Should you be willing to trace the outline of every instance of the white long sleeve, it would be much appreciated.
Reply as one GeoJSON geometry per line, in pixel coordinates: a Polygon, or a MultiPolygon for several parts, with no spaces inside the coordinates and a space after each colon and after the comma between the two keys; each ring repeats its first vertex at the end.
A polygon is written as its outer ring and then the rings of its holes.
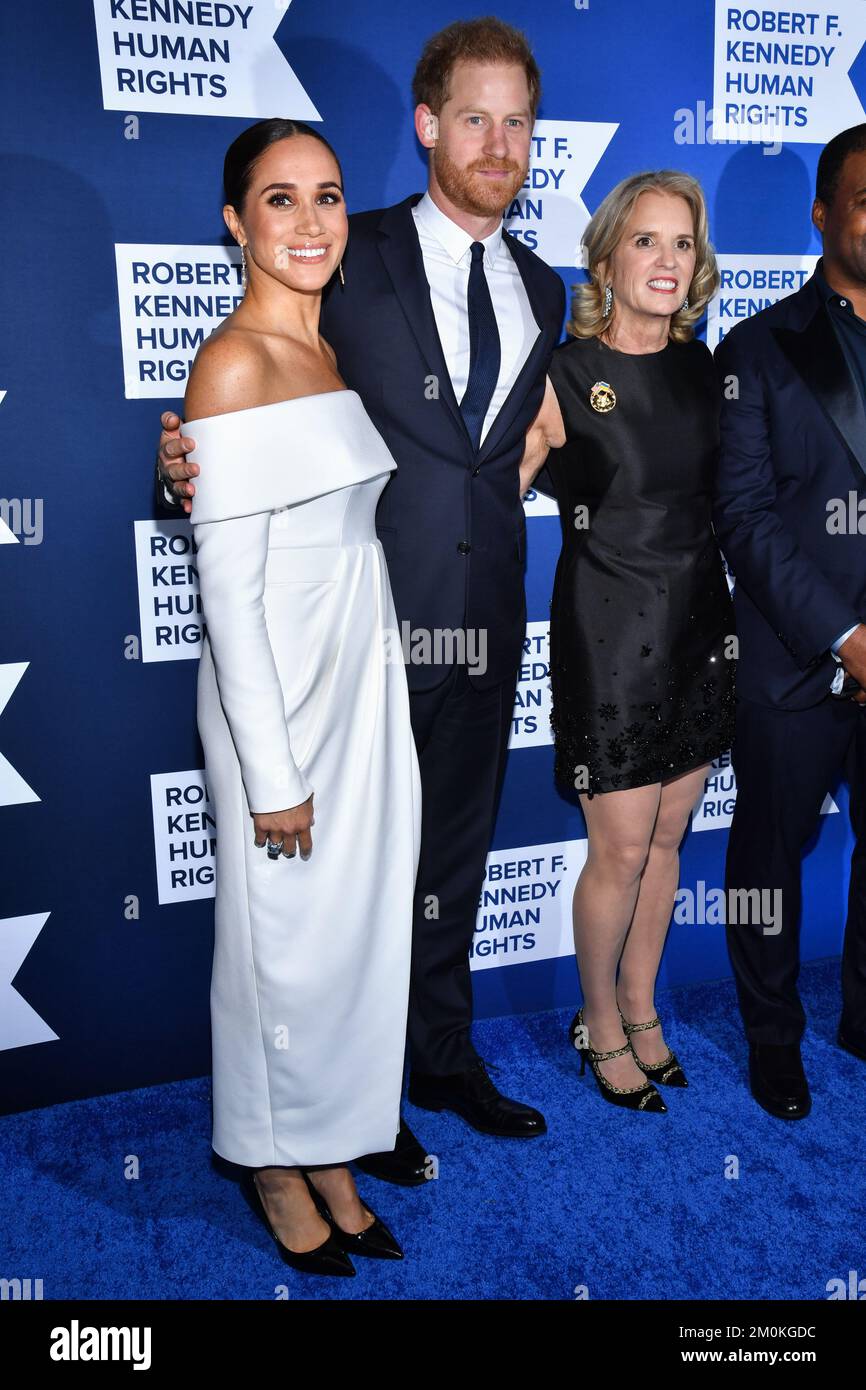
{"type": "Polygon", "coordinates": [[[296,807],[308,799],[314,789],[294,760],[286,719],[282,688],[267,630],[264,605],[264,585],[271,511],[193,525],[201,599],[221,699],[237,752],[250,811],[265,813],[296,807]]]}
{"type": "Polygon", "coordinates": [[[196,544],[200,591],[220,695],[237,752],[250,810],[265,813],[301,805],[315,790],[293,759],[282,688],[265,622],[264,591],[271,513],[276,509],[300,503],[396,468],[396,464],[353,391],[340,390],[189,420],[183,428],[197,443],[186,459],[200,464],[190,518],[196,544]],[[334,428],[334,442],[325,453],[317,452],[325,410],[334,428]],[[305,459],[315,456],[315,469],[305,459]]]}

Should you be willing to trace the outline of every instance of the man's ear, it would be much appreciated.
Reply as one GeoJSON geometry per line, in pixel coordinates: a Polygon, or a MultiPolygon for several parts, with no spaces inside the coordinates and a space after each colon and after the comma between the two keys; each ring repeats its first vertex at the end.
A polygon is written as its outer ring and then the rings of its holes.
{"type": "Polygon", "coordinates": [[[824,230],[826,209],[823,202],[817,198],[813,201],[812,212],[812,223],[822,234],[824,230]]]}
{"type": "Polygon", "coordinates": [[[438,139],[439,133],[439,121],[435,113],[424,103],[420,103],[415,109],[415,127],[418,138],[423,146],[429,149],[434,147],[438,139]]]}

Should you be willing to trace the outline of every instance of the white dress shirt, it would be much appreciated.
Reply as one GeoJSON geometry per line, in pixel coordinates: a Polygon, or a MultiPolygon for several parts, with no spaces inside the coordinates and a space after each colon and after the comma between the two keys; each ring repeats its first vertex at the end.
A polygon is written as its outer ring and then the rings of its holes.
{"type": "Polygon", "coordinates": [[[853,625],[838,637],[831,647],[832,655],[837,655],[839,648],[856,629],[860,624],[853,625]]]}
{"type": "MultiPolygon", "coordinates": [[[[467,299],[473,237],[438,208],[427,191],[412,210],[421,247],[437,330],[458,404],[466,391],[470,361],[470,346],[467,299]]],[[[499,376],[481,429],[482,442],[498,412],[507,397],[539,333],[517,264],[503,243],[501,222],[488,237],[481,239],[485,248],[482,264],[490,293],[499,333],[501,353],[499,376]]]]}

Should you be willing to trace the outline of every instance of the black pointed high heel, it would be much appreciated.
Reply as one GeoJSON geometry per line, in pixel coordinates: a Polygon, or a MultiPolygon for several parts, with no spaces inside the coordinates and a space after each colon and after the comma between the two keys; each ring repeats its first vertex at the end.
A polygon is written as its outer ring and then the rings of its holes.
{"type": "Polygon", "coordinates": [[[584,1028],[582,1006],[573,1019],[569,1028],[569,1037],[572,1044],[581,1054],[581,1076],[585,1073],[587,1058],[602,1097],[611,1103],[635,1111],[666,1113],[667,1107],[656,1087],[648,1081],[637,1087],[625,1088],[616,1086],[601,1074],[598,1063],[625,1055],[631,1051],[627,1042],[624,1047],[604,1052],[594,1051],[587,1036],[587,1044],[584,1048],[577,1040],[578,1030],[584,1028]]]}
{"type": "Polygon", "coordinates": [[[661,1020],[657,1015],[647,1023],[633,1024],[626,1021],[620,1009],[620,1014],[623,1030],[626,1035],[634,1060],[649,1079],[656,1083],[666,1084],[678,1088],[687,1088],[689,1084],[683,1070],[674,1053],[669,1049],[667,1058],[658,1064],[650,1065],[642,1061],[631,1043],[631,1034],[661,1026],[661,1020]]]}
{"type": "Polygon", "coordinates": [[[391,1231],[358,1195],[363,1207],[374,1216],[374,1221],[368,1228],[356,1233],[346,1232],[337,1223],[331,1212],[326,1200],[313,1185],[308,1175],[305,1171],[303,1175],[318,1210],[323,1217],[332,1227],[336,1241],[345,1252],[360,1256],[384,1259],[404,1259],[404,1252],[391,1231]]]}
{"type": "Polygon", "coordinates": [[[285,1263],[299,1272],[348,1277],[357,1275],[354,1266],[340,1243],[332,1226],[328,1236],[321,1245],[308,1252],[293,1252],[284,1244],[272,1226],[256,1181],[254,1170],[247,1170],[242,1174],[240,1185],[242,1192],[253,1211],[263,1223],[273,1238],[285,1263]]]}

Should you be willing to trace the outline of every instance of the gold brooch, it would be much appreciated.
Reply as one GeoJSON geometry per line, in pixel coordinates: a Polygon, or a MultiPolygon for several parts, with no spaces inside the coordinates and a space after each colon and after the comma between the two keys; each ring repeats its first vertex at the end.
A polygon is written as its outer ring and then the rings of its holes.
{"type": "Polygon", "coordinates": [[[616,406],[616,395],[610,384],[604,381],[598,381],[590,389],[590,403],[593,409],[600,413],[607,413],[616,406]]]}

